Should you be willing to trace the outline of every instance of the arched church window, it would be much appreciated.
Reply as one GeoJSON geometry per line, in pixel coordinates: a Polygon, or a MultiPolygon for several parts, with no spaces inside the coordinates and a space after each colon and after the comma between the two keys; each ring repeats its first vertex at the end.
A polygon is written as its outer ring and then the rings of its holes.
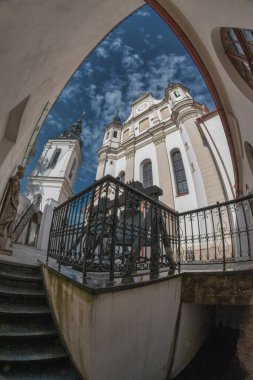
{"type": "Polygon", "coordinates": [[[149,160],[142,164],[142,177],[143,187],[146,188],[147,188],[153,185],[152,165],[152,162],[149,160]]]}
{"type": "Polygon", "coordinates": [[[125,183],[125,171],[121,171],[118,176],[119,180],[124,183],[125,183]]]}
{"type": "Polygon", "coordinates": [[[233,65],[240,75],[252,89],[253,87],[253,30],[246,29],[230,28],[221,28],[221,37],[225,52],[228,57],[233,65]]]}
{"type": "Polygon", "coordinates": [[[183,195],[188,193],[188,186],[184,167],[181,154],[179,150],[173,152],[171,156],[172,160],[173,169],[175,178],[177,195],[183,195]]]}
{"type": "Polygon", "coordinates": [[[139,125],[139,131],[142,132],[148,129],[149,127],[149,118],[146,118],[140,122],[139,125]]]}
{"type": "Polygon", "coordinates": [[[245,141],[244,144],[245,151],[248,161],[252,174],[253,174],[253,148],[251,144],[249,142],[245,141]]]}
{"type": "Polygon", "coordinates": [[[69,175],[69,179],[71,180],[73,176],[74,171],[76,164],[76,158],[75,158],[71,167],[71,169],[69,175]]]}
{"type": "Polygon", "coordinates": [[[53,156],[48,165],[48,169],[49,168],[53,169],[55,167],[59,157],[61,153],[61,149],[59,148],[54,152],[53,156]]]}
{"type": "Polygon", "coordinates": [[[160,111],[162,119],[164,119],[170,117],[170,113],[168,107],[165,107],[160,110],[160,111]]]}

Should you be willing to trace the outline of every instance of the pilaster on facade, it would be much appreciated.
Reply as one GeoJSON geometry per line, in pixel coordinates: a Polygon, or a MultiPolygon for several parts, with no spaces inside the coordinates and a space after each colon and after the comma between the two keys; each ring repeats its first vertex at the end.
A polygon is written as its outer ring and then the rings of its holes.
{"type": "Polygon", "coordinates": [[[129,147],[125,150],[125,154],[127,160],[128,159],[135,156],[135,147],[134,145],[129,147]]]}
{"type": "Polygon", "coordinates": [[[154,144],[157,145],[165,142],[166,135],[165,134],[163,130],[162,132],[156,133],[153,134],[153,139],[152,139],[154,144]]]}

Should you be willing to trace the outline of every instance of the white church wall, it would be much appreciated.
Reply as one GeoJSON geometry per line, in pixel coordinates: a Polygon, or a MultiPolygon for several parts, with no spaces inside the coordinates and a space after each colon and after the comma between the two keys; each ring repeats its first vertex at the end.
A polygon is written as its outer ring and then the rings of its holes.
{"type": "Polygon", "coordinates": [[[228,145],[227,141],[221,121],[219,116],[217,115],[200,124],[203,132],[208,142],[219,168],[226,190],[227,195],[229,199],[233,199],[234,197],[231,187],[232,186],[234,191],[235,178],[234,174],[230,151],[228,145]]]}
{"type": "Polygon", "coordinates": [[[197,201],[194,183],[192,178],[192,174],[190,166],[187,157],[181,135],[179,131],[176,131],[166,136],[166,144],[169,160],[170,169],[172,178],[172,182],[174,198],[175,208],[178,212],[180,212],[193,209],[197,207],[197,201]],[[180,196],[176,196],[177,193],[174,172],[171,159],[171,153],[177,149],[180,151],[183,163],[187,180],[188,188],[189,193],[185,195],[180,196]]]}
{"type": "Polygon", "coordinates": [[[60,204],[53,199],[47,199],[45,205],[43,214],[40,226],[40,229],[38,237],[37,248],[43,250],[47,250],[50,231],[54,208],[58,206],[60,204]]]}
{"type": "Polygon", "coordinates": [[[191,177],[194,188],[196,203],[194,208],[199,208],[204,207],[208,205],[208,201],[205,188],[200,169],[194,150],[194,146],[193,146],[189,136],[185,127],[183,123],[180,124],[181,133],[181,137],[184,149],[184,152],[187,158],[188,163],[188,167],[191,172],[190,178],[191,177]]]}
{"type": "Polygon", "coordinates": [[[126,156],[122,157],[116,161],[115,162],[115,177],[118,177],[120,173],[120,172],[124,171],[125,173],[126,169],[126,157],[124,157],[126,156]]]}
{"type": "Polygon", "coordinates": [[[134,173],[134,180],[142,182],[142,180],[141,165],[144,160],[150,159],[152,163],[153,184],[159,186],[159,177],[158,173],[157,160],[156,151],[154,143],[150,143],[150,144],[136,150],[135,156],[134,173]]]}
{"type": "Polygon", "coordinates": [[[106,162],[105,171],[104,175],[108,175],[108,174],[114,177],[115,177],[115,160],[113,159],[108,158],[108,161],[106,162]]]}

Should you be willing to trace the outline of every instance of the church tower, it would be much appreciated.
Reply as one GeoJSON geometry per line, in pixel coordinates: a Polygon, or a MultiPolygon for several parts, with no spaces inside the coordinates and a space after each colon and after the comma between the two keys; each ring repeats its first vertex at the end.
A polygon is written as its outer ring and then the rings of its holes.
{"type": "Polygon", "coordinates": [[[38,192],[42,195],[41,207],[43,212],[47,199],[53,199],[58,202],[61,203],[74,195],[72,190],[78,171],[83,159],[81,151],[82,142],[81,137],[83,116],[76,122],[69,129],[62,133],[58,139],[49,139],[42,153],[32,176],[28,177],[30,181],[29,188],[31,195],[38,192]]]}
{"type": "Polygon", "coordinates": [[[109,174],[115,176],[115,150],[121,145],[121,141],[122,125],[120,118],[117,112],[111,123],[105,128],[105,132],[102,146],[98,153],[99,157],[97,172],[96,178],[97,180],[103,177],[104,175],[109,174]]]}

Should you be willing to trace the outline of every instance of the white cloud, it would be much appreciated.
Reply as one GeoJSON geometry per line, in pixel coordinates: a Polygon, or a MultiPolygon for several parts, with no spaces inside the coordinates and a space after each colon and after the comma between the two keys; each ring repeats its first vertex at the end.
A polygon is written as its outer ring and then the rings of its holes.
{"type": "Polygon", "coordinates": [[[99,46],[98,48],[97,46],[96,53],[98,57],[100,57],[107,58],[108,56],[108,52],[105,47],[101,46],[99,46]]]}
{"type": "Polygon", "coordinates": [[[150,16],[150,12],[149,14],[146,10],[143,9],[139,9],[141,10],[137,11],[136,15],[139,16],[146,17],[150,16]]]}
{"type": "Polygon", "coordinates": [[[160,40],[164,38],[163,37],[161,34],[158,34],[157,36],[158,37],[156,38],[160,40]]]}
{"type": "Polygon", "coordinates": [[[119,37],[117,37],[117,38],[113,40],[113,41],[110,45],[110,49],[114,50],[118,50],[122,45],[122,39],[119,37]]]}
{"type": "Polygon", "coordinates": [[[106,92],[104,97],[105,101],[103,107],[103,115],[104,119],[106,122],[110,122],[112,120],[116,113],[118,109],[119,109],[124,105],[123,101],[122,92],[118,89],[116,89],[109,92],[106,92]]]}
{"type": "Polygon", "coordinates": [[[122,60],[122,64],[126,70],[135,70],[141,66],[142,64],[143,66],[143,61],[141,57],[136,53],[134,53],[134,49],[126,45],[124,48],[122,60]]]}
{"type": "Polygon", "coordinates": [[[89,62],[85,62],[83,66],[82,67],[82,72],[85,74],[83,75],[91,76],[93,74],[94,70],[92,64],[89,62]]]}

